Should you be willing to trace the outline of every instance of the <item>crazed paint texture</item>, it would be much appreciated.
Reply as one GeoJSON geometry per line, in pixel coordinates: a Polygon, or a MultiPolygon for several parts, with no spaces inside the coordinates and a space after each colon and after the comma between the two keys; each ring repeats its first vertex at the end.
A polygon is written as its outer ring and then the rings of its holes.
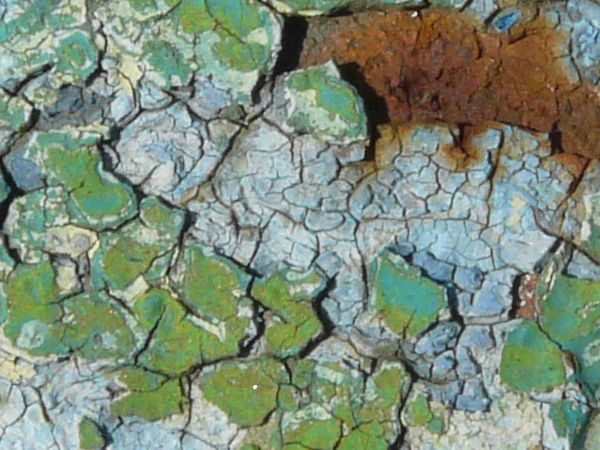
{"type": "Polygon", "coordinates": [[[589,0],[554,2],[523,0],[1,0],[0,13],[0,449],[213,450],[451,450],[598,450],[600,443],[600,169],[599,155],[600,3],[589,0]]]}
{"type": "Polygon", "coordinates": [[[591,157],[600,156],[600,151],[596,144],[600,138],[600,101],[591,86],[580,81],[568,57],[569,38],[545,18],[537,17],[530,11],[527,17],[510,27],[506,33],[482,28],[470,15],[447,10],[431,9],[419,14],[411,11],[365,12],[334,18],[317,18],[311,21],[301,60],[303,66],[318,64],[331,59],[366,82],[384,102],[391,123],[438,120],[455,124],[476,124],[488,121],[497,121],[545,133],[551,133],[559,139],[565,152],[591,157]]]}

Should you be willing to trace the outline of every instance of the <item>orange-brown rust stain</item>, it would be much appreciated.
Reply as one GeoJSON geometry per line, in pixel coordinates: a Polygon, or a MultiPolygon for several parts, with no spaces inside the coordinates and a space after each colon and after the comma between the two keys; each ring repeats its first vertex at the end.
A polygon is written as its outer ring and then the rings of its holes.
{"type": "MultiPolygon", "coordinates": [[[[433,9],[418,15],[409,11],[365,12],[343,17],[314,19],[310,25],[301,60],[301,66],[319,64],[331,59],[339,65],[357,64],[364,79],[385,102],[390,122],[394,125],[411,121],[441,121],[453,124],[478,124],[488,121],[502,122],[545,133],[560,132],[564,152],[600,158],[600,100],[592,87],[586,84],[574,84],[567,74],[562,58],[567,53],[568,37],[531,11],[523,25],[515,26],[508,35],[485,31],[467,14],[433,9]]],[[[457,154],[459,163],[470,156],[467,149],[466,155],[457,154]]]]}
{"type": "Polygon", "coordinates": [[[454,165],[453,170],[460,172],[468,171],[473,167],[482,164],[487,154],[482,148],[476,145],[475,140],[486,132],[491,123],[483,122],[476,125],[463,127],[463,132],[461,136],[456,136],[453,143],[449,145],[445,145],[440,148],[441,156],[445,158],[448,162],[454,165]]]}
{"type": "Polygon", "coordinates": [[[540,274],[526,274],[520,279],[520,283],[518,287],[518,295],[520,303],[516,312],[516,317],[536,320],[538,316],[538,303],[537,286],[540,280],[540,274]]]}

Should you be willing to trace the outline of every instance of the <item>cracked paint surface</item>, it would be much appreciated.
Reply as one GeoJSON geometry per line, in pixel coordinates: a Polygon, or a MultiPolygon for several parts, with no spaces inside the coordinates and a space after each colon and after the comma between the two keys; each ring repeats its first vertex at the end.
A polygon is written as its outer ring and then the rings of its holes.
{"type": "Polygon", "coordinates": [[[495,449],[594,450],[600,447],[600,170],[599,157],[600,5],[595,1],[421,0],[5,0],[0,7],[0,449],[263,449],[495,449]]]}

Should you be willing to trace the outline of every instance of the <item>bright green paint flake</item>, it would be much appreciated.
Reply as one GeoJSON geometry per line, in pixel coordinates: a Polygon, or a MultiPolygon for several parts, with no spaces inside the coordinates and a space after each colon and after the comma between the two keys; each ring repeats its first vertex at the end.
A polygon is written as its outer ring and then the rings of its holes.
{"type": "Polygon", "coordinates": [[[352,427],[358,425],[356,420],[360,418],[360,411],[363,401],[364,383],[357,373],[337,364],[329,363],[316,365],[315,371],[309,391],[313,402],[313,406],[325,407],[330,415],[343,421],[347,426],[352,427]]]}
{"type": "Polygon", "coordinates": [[[354,450],[358,449],[381,450],[385,450],[389,448],[389,443],[383,436],[383,429],[382,425],[376,422],[368,422],[354,429],[347,435],[343,437],[337,449],[342,450],[354,450]]]}
{"type": "Polygon", "coordinates": [[[225,66],[237,71],[248,72],[256,70],[263,72],[271,57],[272,48],[275,43],[273,29],[273,20],[270,13],[256,2],[248,0],[205,0],[208,9],[216,24],[216,31],[221,39],[213,47],[215,54],[225,66]]]}
{"type": "Polygon", "coordinates": [[[183,0],[177,11],[182,28],[185,33],[194,34],[209,31],[214,25],[214,20],[210,14],[206,5],[205,0],[183,0]]]}
{"type": "Polygon", "coordinates": [[[234,316],[222,323],[213,323],[203,322],[193,318],[188,314],[182,303],[174,298],[169,292],[159,289],[152,289],[135,300],[134,312],[140,324],[148,333],[152,333],[152,338],[144,352],[139,356],[138,363],[147,368],[169,374],[178,375],[203,362],[208,362],[238,354],[240,343],[246,336],[246,332],[250,318],[234,316]]]}
{"type": "Polygon", "coordinates": [[[77,138],[69,132],[39,132],[27,151],[27,156],[42,169],[50,186],[62,186],[68,195],[66,206],[73,224],[92,228],[98,230],[118,226],[133,216],[137,210],[136,198],[130,186],[117,180],[113,175],[104,171],[101,158],[96,146],[99,135],[87,134],[77,138]]]}
{"type": "Polygon", "coordinates": [[[122,371],[119,378],[128,388],[130,394],[112,403],[111,408],[112,413],[117,416],[136,416],[149,421],[156,421],[183,412],[187,402],[183,394],[179,380],[168,380],[164,377],[133,367],[122,371]]]}
{"type": "Polygon", "coordinates": [[[10,189],[6,182],[2,176],[0,176],[0,202],[2,202],[7,199],[8,196],[10,192],[10,189]]]}
{"type": "Polygon", "coordinates": [[[434,415],[429,406],[429,403],[426,396],[422,394],[418,394],[415,398],[410,404],[407,410],[406,418],[409,425],[414,426],[425,426],[429,424],[433,419],[434,415]]]}
{"type": "Polygon", "coordinates": [[[561,351],[539,328],[536,323],[529,321],[523,321],[519,326],[507,335],[500,368],[500,376],[503,383],[518,391],[525,392],[545,392],[564,383],[565,379],[565,370],[561,351]]]}
{"type": "Polygon", "coordinates": [[[373,376],[368,380],[365,392],[365,400],[358,416],[361,422],[366,424],[375,422],[381,425],[380,429],[376,436],[381,436],[390,442],[394,440],[397,432],[395,424],[398,413],[398,407],[407,394],[410,384],[410,379],[401,364],[397,363],[385,362],[373,376]]]}
{"type": "Polygon", "coordinates": [[[590,228],[590,234],[588,238],[581,246],[585,251],[596,258],[600,258],[600,223],[596,223],[596,221],[594,221],[590,228]]]}
{"type": "Polygon", "coordinates": [[[278,407],[283,411],[295,411],[298,406],[298,393],[295,387],[290,385],[281,386],[278,396],[278,407]]]}
{"type": "Polygon", "coordinates": [[[54,270],[49,261],[32,265],[24,264],[19,265],[11,275],[5,285],[5,292],[9,309],[8,320],[4,327],[4,333],[16,346],[28,350],[32,355],[41,356],[53,354],[65,354],[68,349],[61,341],[63,328],[60,323],[62,315],[60,307],[56,302],[60,297],[54,270]]]}
{"type": "Polygon", "coordinates": [[[294,361],[290,363],[292,366],[292,384],[301,389],[305,389],[309,387],[312,379],[316,364],[315,362],[309,359],[299,359],[301,360],[294,361]]]}
{"type": "Polygon", "coordinates": [[[246,0],[206,0],[207,8],[218,25],[216,29],[221,39],[213,45],[214,51],[219,60],[231,68],[243,72],[249,72],[255,70],[260,70],[268,64],[271,53],[271,45],[263,45],[270,40],[269,25],[269,16],[264,10],[257,8],[255,4],[246,0]],[[256,34],[256,37],[251,39],[252,34],[256,34]]]}
{"type": "Polygon", "coordinates": [[[301,360],[291,365],[293,382],[302,393],[296,396],[300,400],[297,408],[285,414],[282,421],[284,441],[290,445],[297,445],[306,448],[330,448],[339,444],[343,448],[349,448],[360,443],[369,443],[375,448],[387,448],[397,437],[399,431],[398,408],[407,394],[411,382],[401,363],[383,362],[366,381],[360,372],[339,364],[301,360]]]}
{"type": "Polygon", "coordinates": [[[333,64],[329,63],[324,65],[311,67],[293,72],[284,81],[287,91],[286,96],[293,98],[292,109],[289,113],[287,123],[298,133],[312,133],[320,136],[327,140],[346,144],[366,138],[366,117],[362,100],[354,88],[340,78],[337,70],[333,64]]]}
{"type": "Polygon", "coordinates": [[[252,288],[252,295],[273,312],[273,320],[267,325],[266,338],[270,348],[277,356],[284,357],[295,355],[322,331],[322,325],[313,309],[311,301],[324,287],[324,279],[314,271],[306,274],[299,274],[288,270],[266,279],[257,281],[252,288]]]}
{"type": "Polygon", "coordinates": [[[104,233],[101,238],[100,249],[96,254],[93,262],[92,271],[95,285],[100,288],[105,284],[112,290],[121,291],[126,289],[141,276],[145,276],[146,282],[150,283],[162,277],[171,261],[172,251],[177,242],[184,219],[183,211],[167,207],[155,197],[146,197],[140,203],[140,218],[124,226],[117,232],[104,233]]]}
{"type": "Polygon", "coordinates": [[[99,427],[95,422],[88,418],[84,418],[79,425],[79,431],[80,449],[99,449],[103,448],[105,444],[105,440],[99,427]]]}
{"type": "Polygon", "coordinates": [[[398,334],[414,336],[421,333],[437,320],[440,313],[446,305],[446,299],[444,289],[425,277],[420,276],[418,270],[411,268],[398,257],[385,252],[371,265],[371,271],[373,278],[373,297],[371,306],[383,319],[390,330],[398,334]]]}
{"type": "Polygon", "coordinates": [[[442,417],[436,415],[431,409],[426,395],[419,393],[412,401],[407,408],[405,417],[408,425],[411,426],[423,427],[433,433],[440,434],[444,432],[444,423],[442,417]]]}
{"type": "Polygon", "coordinates": [[[549,412],[549,416],[552,421],[555,430],[558,436],[563,437],[567,437],[570,444],[574,443],[576,436],[578,436],[587,418],[587,413],[580,407],[582,406],[566,400],[561,400],[552,404],[549,412]]]}
{"type": "Polygon", "coordinates": [[[86,359],[114,359],[127,357],[132,350],[134,345],[134,337],[126,322],[124,317],[117,307],[116,302],[112,300],[103,292],[94,292],[79,295],[69,298],[63,302],[65,314],[63,343],[86,359]]]}
{"type": "Polygon", "coordinates": [[[600,331],[597,324],[600,319],[600,282],[576,279],[563,276],[559,276],[549,296],[541,305],[540,323],[545,332],[560,345],[562,349],[569,352],[575,356],[578,362],[577,376],[589,390],[588,394],[594,396],[600,385],[600,331]]]}
{"type": "Polygon", "coordinates": [[[597,324],[600,319],[600,282],[576,279],[565,276],[559,276],[549,296],[541,305],[541,317],[540,322],[543,328],[551,337],[562,345],[568,346],[581,338],[598,330],[597,324]]]}
{"type": "Polygon", "coordinates": [[[341,436],[341,423],[336,419],[326,419],[324,420],[308,420],[301,422],[294,428],[286,431],[284,438],[285,442],[298,445],[302,448],[310,448],[328,450],[334,448],[341,436]]]}
{"type": "Polygon", "coordinates": [[[176,287],[186,305],[197,314],[208,319],[224,320],[236,314],[238,305],[238,300],[245,292],[249,279],[239,268],[223,258],[206,255],[201,247],[197,245],[190,245],[185,249],[179,272],[175,281],[176,287]]]}
{"type": "Polygon", "coordinates": [[[442,434],[444,430],[444,423],[442,418],[435,416],[432,420],[429,424],[428,423],[427,429],[433,433],[440,434],[442,434]]]}
{"type": "Polygon", "coordinates": [[[141,324],[149,334],[154,329],[152,340],[147,348],[139,358],[139,363],[147,368],[165,373],[179,374],[202,361],[201,352],[202,335],[200,330],[185,318],[185,309],[165,291],[156,289],[145,294],[135,302],[134,310],[141,324]]]}
{"type": "Polygon", "coordinates": [[[37,264],[20,264],[10,276],[4,288],[8,306],[8,319],[4,329],[5,334],[19,347],[27,350],[33,355],[61,355],[73,350],[85,359],[113,359],[127,357],[134,347],[134,338],[121,312],[112,301],[102,292],[87,293],[69,297],[61,301],[62,295],[56,284],[56,274],[50,262],[44,262],[37,264]]]}
{"type": "Polygon", "coordinates": [[[48,150],[48,172],[52,175],[52,179],[68,181],[64,186],[70,193],[69,211],[73,217],[75,223],[99,229],[118,226],[128,219],[132,217],[135,212],[135,197],[131,188],[103,171],[100,157],[94,150],[88,149],[87,151],[76,154],[60,149],[53,148],[48,150]],[[80,167],[79,174],[74,176],[75,167],[80,167]]]}
{"type": "Polygon", "coordinates": [[[231,420],[241,426],[256,426],[262,423],[267,416],[276,408],[279,385],[288,382],[287,375],[283,366],[275,360],[271,359],[255,359],[257,360],[230,362],[224,363],[213,372],[203,376],[201,383],[205,398],[227,413],[231,420]]]}
{"type": "Polygon", "coordinates": [[[264,424],[246,429],[242,446],[249,446],[253,448],[265,450],[270,449],[281,449],[285,447],[283,441],[280,428],[282,417],[282,412],[280,409],[276,409],[268,418],[264,424]]]}

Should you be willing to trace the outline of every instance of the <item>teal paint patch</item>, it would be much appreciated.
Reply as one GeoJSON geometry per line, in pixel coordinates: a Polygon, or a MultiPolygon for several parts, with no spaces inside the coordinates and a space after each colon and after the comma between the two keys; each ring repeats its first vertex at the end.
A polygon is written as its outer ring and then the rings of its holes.
{"type": "Polygon", "coordinates": [[[524,392],[546,392],[565,383],[565,369],[561,351],[540,329],[536,323],[531,321],[523,321],[512,331],[507,335],[502,355],[502,359],[500,367],[500,377],[503,383],[517,391],[524,392]]]}
{"type": "Polygon", "coordinates": [[[286,91],[286,97],[292,99],[287,124],[299,133],[312,133],[332,142],[348,143],[366,139],[367,133],[366,117],[362,100],[356,91],[354,87],[342,80],[333,64],[329,63],[324,65],[311,67],[293,72],[286,77],[284,84],[286,91]]]}
{"type": "Polygon", "coordinates": [[[424,331],[437,320],[440,314],[447,304],[445,289],[421,275],[418,270],[410,267],[398,257],[392,255],[388,252],[384,252],[372,263],[370,271],[373,282],[373,293],[370,307],[381,317],[390,330],[397,334],[402,335],[416,336],[424,331]]]}
{"type": "Polygon", "coordinates": [[[568,442],[572,445],[580,434],[583,428],[586,424],[587,420],[589,414],[579,404],[565,400],[561,400],[551,405],[549,416],[554,426],[557,435],[568,439],[568,442]]]}
{"type": "Polygon", "coordinates": [[[587,387],[587,395],[597,400],[596,393],[600,385],[600,331],[597,324],[600,319],[600,282],[576,279],[560,275],[548,297],[541,305],[540,324],[552,339],[559,343],[563,350],[574,355],[578,363],[576,374],[577,379],[587,387]]]}

